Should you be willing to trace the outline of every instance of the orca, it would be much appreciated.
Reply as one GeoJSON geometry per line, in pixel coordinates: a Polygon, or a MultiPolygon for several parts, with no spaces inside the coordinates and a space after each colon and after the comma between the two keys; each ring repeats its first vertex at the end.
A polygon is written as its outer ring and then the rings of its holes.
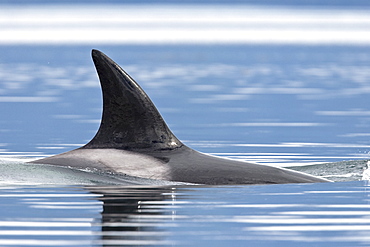
{"type": "Polygon", "coordinates": [[[100,126],[96,134],[90,142],[80,148],[60,154],[33,161],[31,163],[65,166],[80,168],[95,168],[141,178],[158,180],[210,185],[267,184],[302,183],[329,182],[329,180],[320,178],[292,170],[234,160],[213,156],[196,151],[182,143],[170,130],[157,109],[143,89],[117,64],[103,53],[97,50],[92,50],[92,56],[101,84],[103,99],[103,112],[100,126]]]}

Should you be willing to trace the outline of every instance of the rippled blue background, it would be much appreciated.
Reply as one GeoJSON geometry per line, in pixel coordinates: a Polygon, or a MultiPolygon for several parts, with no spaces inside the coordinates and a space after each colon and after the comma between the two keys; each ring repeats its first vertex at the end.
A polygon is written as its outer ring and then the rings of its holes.
{"type": "MultiPolygon", "coordinates": [[[[263,42],[250,42],[254,37],[236,37],[239,41],[227,40],[227,35],[236,33],[229,27],[245,27],[231,19],[231,26],[220,21],[216,24],[200,22],[199,26],[220,31],[216,42],[205,42],[206,35],[194,42],[168,42],[171,37],[167,32],[161,43],[150,43],[154,36],[138,36],[140,45],[116,34],[120,42],[102,42],[101,32],[86,32],[93,35],[89,42],[75,42],[74,38],[89,38],[80,33],[80,28],[95,30],[96,26],[87,26],[67,18],[44,21],[35,9],[43,10],[44,14],[59,8],[63,16],[87,8],[100,12],[96,4],[102,1],[79,1],[79,5],[74,5],[74,1],[53,1],[58,4],[72,4],[66,7],[43,1],[1,1],[0,31],[0,163],[8,172],[3,174],[0,191],[0,244],[13,246],[66,245],[90,246],[97,245],[147,244],[156,245],[189,243],[193,246],[255,245],[306,246],[352,246],[369,244],[368,209],[368,183],[364,181],[303,185],[200,187],[111,187],[77,186],[78,181],[73,180],[74,186],[60,186],[64,175],[51,177],[52,168],[31,167],[18,172],[25,164],[12,165],[14,160],[55,154],[79,147],[91,139],[99,127],[102,103],[99,83],[90,56],[91,49],[95,48],[104,52],[124,68],[144,89],[154,102],[175,134],[188,145],[200,151],[233,158],[284,166],[369,158],[370,114],[369,103],[370,85],[370,46],[366,43],[369,38],[369,1],[245,1],[242,10],[255,7],[272,8],[271,14],[290,8],[289,13],[300,20],[295,12],[312,14],[323,11],[322,18],[300,24],[291,20],[279,26],[274,20],[287,20],[287,15],[268,21],[265,27],[262,22],[245,24],[263,33],[270,28],[279,35],[263,38],[263,42]],[[285,37],[284,29],[294,29],[307,39],[321,29],[320,20],[331,34],[337,30],[342,41],[331,37],[329,43],[319,36],[312,37],[318,42],[300,40],[299,34],[285,37]],[[40,173],[39,177],[48,176],[47,182],[60,178],[56,186],[34,186],[45,181],[33,181],[32,187],[13,174],[32,177],[32,171],[40,173]],[[69,21],[65,32],[67,41],[48,39],[65,28],[62,24],[69,21]],[[12,14],[8,10],[14,11],[15,16],[22,10],[24,19],[11,18],[12,14]],[[358,14],[355,24],[340,23],[344,20],[350,21],[358,14]],[[34,35],[41,31],[46,37],[34,35]],[[337,16],[342,10],[347,15],[337,16]]],[[[356,163],[351,161],[314,167],[315,172],[341,170],[343,177],[360,176],[366,161],[356,163]]],[[[214,8],[216,2],[230,11],[231,6],[239,6],[239,1],[206,1],[201,10],[214,8]]],[[[129,7],[137,10],[153,1],[129,1],[130,6],[114,5],[117,11],[129,7]]],[[[197,23],[187,26],[186,19],[178,29],[192,33],[183,26],[197,29],[197,23]]],[[[172,1],[157,1],[156,4],[174,4],[180,10],[185,6],[172,1]]],[[[185,1],[196,9],[202,8],[196,1],[185,1]]],[[[117,4],[118,1],[105,1],[104,4],[117,4]]]]}
{"type": "Polygon", "coordinates": [[[98,48],[110,56],[141,84],[156,105],[175,134],[187,144],[202,151],[212,153],[237,153],[242,158],[253,159],[262,163],[265,158],[292,162],[297,159],[316,161],[336,161],[345,159],[368,158],[369,145],[370,113],[368,102],[370,74],[369,69],[370,59],[368,47],[341,46],[235,45],[220,45],[198,46],[192,45],[150,46],[146,45],[136,46],[129,45],[115,46],[50,46],[1,46],[0,70],[2,79],[0,100],[1,122],[1,137],[2,149],[6,152],[39,152],[43,154],[52,154],[67,150],[84,143],[93,137],[99,125],[102,105],[100,87],[90,56],[90,48],[98,48]]]}
{"type": "Polygon", "coordinates": [[[370,5],[364,1],[356,1],[350,5],[345,1],[328,2],[303,1],[298,4],[289,1],[263,2],[250,1],[242,5],[238,2],[208,2],[200,4],[189,2],[178,4],[171,2],[141,2],[136,5],[131,2],[118,5],[116,1],[74,3],[35,1],[2,1],[4,18],[2,32],[6,34],[0,40],[0,149],[7,157],[17,152],[31,156],[49,155],[72,149],[89,141],[98,129],[101,113],[101,94],[97,77],[90,56],[91,48],[100,49],[122,66],[144,89],[152,99],[175,134],[188,145],[201,151],[263,163],[286,165],[305,162],[306,164],[354,159],[367,159],[370,150],[369,137],[370,52],[366,41],[370,32],[370,25],[366,14],[370,5]],[[194,40],[175,38],[182,32],[193,36],[194,40]],[[201,35],[200,29],[214,36],[214,42],[201,35]],[[100,38],[105,35],[118,40],[112,43],[100,38]],[[121,19],[118,10],[132,19],[121,19]],[[259,37],[249,37],[242,30],[246,30],[259,37]],[[217,20],[218,12],[226,21],[217,20]],[[161,19],[162,14],[174,20],[161,19]],[[158,40],[153,39],[151,31],[158,36],[158,40]],[[231,35],[229,39],[222,39],[222,35],[231,35]],[[135,11],[141,17],[135,20],[135,11]],[[322,36],[329,34],[327,42],[322,36]],[[132,40],[124,35],[136,36],[132,40]],[[111,27],[114,33],[106,33],[111,27]],[[130,32],[137,29],[138,33],[130,32]]]}

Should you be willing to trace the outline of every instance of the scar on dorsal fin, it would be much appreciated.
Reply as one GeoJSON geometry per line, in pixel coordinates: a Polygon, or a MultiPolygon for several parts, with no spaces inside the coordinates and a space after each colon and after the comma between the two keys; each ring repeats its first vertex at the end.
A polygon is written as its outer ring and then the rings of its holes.
{"type": "Polygon", "coordinates": [[[183,145],[170,130],[160,114],[148,96],[142,89],[123,69],[107,56],[103,53],[97,50],[92,50],[92,57],[100,80],[103,97],[103,112],[100,127],[93,139],[82,148],[112,148],[128,150],[138,150],[153,151],[177,149],[183,145]]]}

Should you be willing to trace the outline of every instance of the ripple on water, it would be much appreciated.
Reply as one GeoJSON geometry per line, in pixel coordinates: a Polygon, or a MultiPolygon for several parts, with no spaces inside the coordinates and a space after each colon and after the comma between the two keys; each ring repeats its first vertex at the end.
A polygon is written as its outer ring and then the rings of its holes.
{"type": "Polygon", "coordinates": [[[71,186],[65,187],[47,186],[0,186],[0,245],[50,246],[137,245],[176,245],[215,246],[257,244],[261,246],[281,245],[320,246],[334,245],[343,246],[354,246],[362,244],[370,244],[370,212],[368,184],[365,180],[357,182],[253,186],[86,186],[71,186]]]}

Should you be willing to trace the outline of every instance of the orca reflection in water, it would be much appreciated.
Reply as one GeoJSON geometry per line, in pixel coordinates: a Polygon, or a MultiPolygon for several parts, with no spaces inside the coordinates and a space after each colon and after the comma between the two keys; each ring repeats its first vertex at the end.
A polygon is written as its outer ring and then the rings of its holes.
{"type": "Polygon", "coordinates": [[[151,100],[138,84],[117,64],[103,53],[97,50],[93,50],[92,55],[101,84],[103,96],[103,113],[100,127],[96,135],[89,143],[82,147],[68,152],[34,161],[36,163],[78,167],[83,168],[90,167],[118,172],[137,177],[161,180],[203,184],[221,185],[226,184],[263,184],[329,182],[327,180],[291,170],[227,159],[212,156],[198,152],[184,145],[169,129],[151,100]]]}

